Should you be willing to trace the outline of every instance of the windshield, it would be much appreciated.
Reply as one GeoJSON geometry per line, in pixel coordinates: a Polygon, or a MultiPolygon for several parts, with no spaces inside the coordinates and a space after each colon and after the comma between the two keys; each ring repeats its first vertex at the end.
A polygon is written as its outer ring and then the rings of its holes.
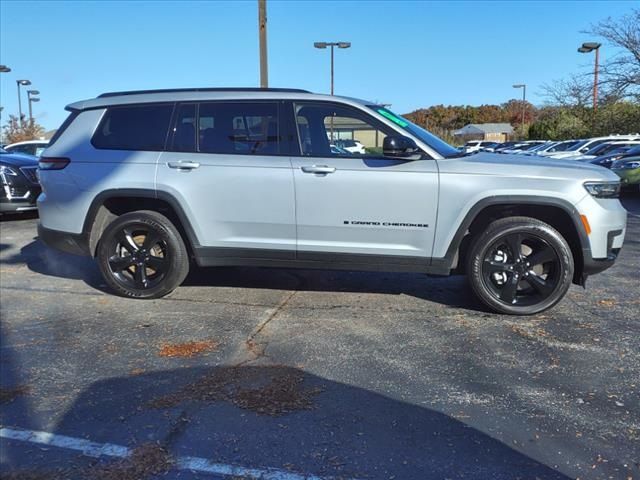
{"type": "Polygon", "coordinates": [[[385,108],[371,104],[370,108],[391,121],[412,135],[418,138],[442,156],[446,158],[461,156],[460,150],[450,145],[436,136],[432,134],[423,128],[396,114],[385,108]]]}
{"type": "Polygon", "coordinates": [[[584,141],[579,141],[572,146],[566,149],[567,152],[573,151],[577,151],[578,150],[587,143],[590,141],[588,140],[582,140],[584,141]]]}

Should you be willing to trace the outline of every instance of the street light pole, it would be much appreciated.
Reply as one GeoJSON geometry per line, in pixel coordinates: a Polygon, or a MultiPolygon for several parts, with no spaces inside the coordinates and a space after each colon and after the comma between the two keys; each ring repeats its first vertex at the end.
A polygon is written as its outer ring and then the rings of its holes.
{"type": "Polygon", "coordinates": [[[350,42],[315,42],[314,45],[315,48],[324,49],[330,46],[330,54],[331,58],[330,69],[330,94],[334,96],[334,47],[342,48],[343,49],[350,48],[351,44],[350,42]]]}
{"type": "Polygon", "coordinates": [[[38,95],[40,92],[37,90],[28,90],[27,92],[28,96],[29,116],[30,124],[33,124],[32,106],[32,102],[37,102],[41,100],[33,95],[38,95]]]}
{"type": "MultiPolygon", "coordinates": [[[[0,73],[7,73],[11,72],[11,68],[10,68],[5,65],[0,65],[0,73]]],[[[3,109],[3,107],[0,107],[0,127],[2,123],[1,120],[1,113],[3,109]]],[[[0,129],[0,140],[2,137],[2,132],[0,129]]]]}
{"type": "Polygon", "coordinates": [[[267,52],[267,29],[266,6],[266,0],[258,0],[259,24],[259,41],[260,63],[260,88],[268,88],[268,75],[267,52]]]}
{"type": "Polygon", "coordinates": [[[16,80],[17,85],[18,99],[19,113],[19,117],[18,121],[22,123],[22,118],[21,99],[21,92],[20,87],[23,86],[27,86],[32,84],[29,80],[23,80],[25,79],[21,80],[16,80]]]}
{"type": "Polygon", "coordinates": [[[515,84],[514,83],[513,88],[522,88],[523,92],[522,103],[522,115],[521,126],[523,138],[524,138],[525,126],[525,122],[526,100],[526,84],[515,84]]]}
{"type": "Polygon", "coordinates": [[[594,112],[597,111],[598,93],[598,85],[599,63],[599,50],[602,44],[595,42],[584,42],[581,47],[577,48],[579,53],[589,53],[595,51],[594,83],[593,90],[593,106],[594,112]]]}

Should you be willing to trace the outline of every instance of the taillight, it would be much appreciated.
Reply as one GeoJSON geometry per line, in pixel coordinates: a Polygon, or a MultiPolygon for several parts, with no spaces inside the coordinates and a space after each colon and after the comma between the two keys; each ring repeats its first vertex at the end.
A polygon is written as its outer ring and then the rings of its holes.
{"type": "Polygon", "coordinates": [[[39,160],[39,170],[60,170],[65,168],[70,162],[70,158],[58,157],[41,157],[39,160]]]}

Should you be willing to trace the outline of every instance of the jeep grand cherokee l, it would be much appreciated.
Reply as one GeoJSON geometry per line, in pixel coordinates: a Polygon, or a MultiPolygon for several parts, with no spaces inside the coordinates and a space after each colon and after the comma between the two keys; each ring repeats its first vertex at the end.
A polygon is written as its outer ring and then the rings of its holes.
{"type": "Polygon", "coordinates": [[[44,242],[67,252],[95,256],[107,284],[119,295],[136,298],[158,298],[174,290],[185,279],[192,259],[199,266],[239,265],[417,272],[442,276],[465,271],[477,296],[492,310],[512,314],[534,314],[557,304],[573,282],[584,285],[586,277],[612,266],[625,236],[626,212],[618,201],[619,177],[604,168],[587,164],[532,157],[528,160],[483,152],[468,156],[407,120],[372,102],[289,89],[185,89],[111,93],[69,105],[70,115],[39,161],[43,191],[38,201],[40,213],[39,236],[44,242]],[[330,148],[334,140],[346,137],[358,138],[367,149],[365,154],[330,148]]]}

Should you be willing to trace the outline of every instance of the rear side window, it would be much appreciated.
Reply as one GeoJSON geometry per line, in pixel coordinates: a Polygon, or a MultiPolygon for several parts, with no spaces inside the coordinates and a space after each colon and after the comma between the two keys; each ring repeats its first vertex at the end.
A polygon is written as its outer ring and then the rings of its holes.
{"type": "MultiPolygon", "coordinates": [[[[241,103],[212,102],[199,104],[198,109],[197,134],[197,151],[204,153],[252,155],[275,155],[279,153],[280,137],[278,119],[278,103],[241,103]]],[[[189,113],[185,112],[185,116],[189,119],[189,113]]]]}
{"type": "Polygon", "coordinates": [[[92,139],[92,144],[100,149],[135,150],[160,151],[164,149],[166,139],[173,109],[173,104],[157,104],[153,105],[127,106],[109,107],[104,115],[102,120],[92,139]]]}

